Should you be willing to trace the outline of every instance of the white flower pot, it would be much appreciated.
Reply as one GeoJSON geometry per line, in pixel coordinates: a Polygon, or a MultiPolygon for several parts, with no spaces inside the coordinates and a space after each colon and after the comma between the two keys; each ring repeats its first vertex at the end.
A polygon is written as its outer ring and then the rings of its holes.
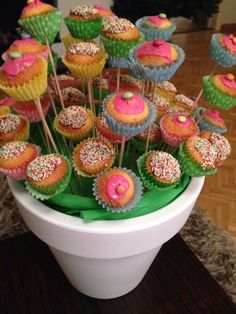
{"type": "Polygon", "coordinates": [[[47,244],[70,282],[79,291],[89,296],[102,299],[114,298],[124,295],[136,287],[141,281],[163,244],[176,234],[184,224],[189,216],[204,183],[204,177],[192,179],[185,191],[172,203],[157,211],[137,218],[115,221],[95,221],[87,222],[81,219],[63,214],[46,206],[32,197],[16,182],[9,180],[9,185],[25,221],[34,234],[47,244]]]}

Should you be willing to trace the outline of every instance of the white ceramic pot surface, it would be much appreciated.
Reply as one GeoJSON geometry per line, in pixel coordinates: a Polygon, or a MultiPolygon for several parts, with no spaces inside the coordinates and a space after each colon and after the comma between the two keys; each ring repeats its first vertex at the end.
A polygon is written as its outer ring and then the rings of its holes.
{"type": "Polygon", "coordinates": [[[87,222],[79,218],[63,214],[46,206],[32,197],[25,189],[16,182],[8,180],[9,185],[19,207],[21,213],[26,223],[33,233],[48,245],[68,279],[75,288],[83,293],[92,297],[105,299],[118,297],[127,293],[136,287],[142,279],[153,261],[162,245],[177,233],[182,227],[189,216],[204,183],[204,177],[192,179],[185,191],[174,201],[170,204],[155,212],[140,217],[123,220],[107,221],[93,221],[87,222]]]}

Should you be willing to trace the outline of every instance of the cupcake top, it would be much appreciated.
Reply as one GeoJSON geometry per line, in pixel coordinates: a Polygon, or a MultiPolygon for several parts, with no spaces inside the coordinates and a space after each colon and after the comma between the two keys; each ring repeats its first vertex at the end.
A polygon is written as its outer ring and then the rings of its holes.
{"type": "Polygon", "coordinates": [[[88,64],[93,63],[100,60],[103,56],[104,58],[104,51],[100,49],[101,48],[97,45],[93,43],[87,42],[77,42],[79,43],[74,43],[67,51],[65,55],[65,60],[71,63],[80,64],[88,64]]]}
{"type": "MultiPolygon", "coordinates": [[[[161,135],[160,128],[157,124],[153,123],[151,125],[149,137],[149,141],[150,143],[154,143],[158,142],[161,138],[161,135]]],[[[149,127],[142,132],[140,132],[137,136],[137,138],[143,141],[146,141],[148,137],[149,127]]]]}
{"type": "Polygon", "coordinates": [[[133,85],[139,89],[140,90],[142,86],[142,82],[138,79],[137,79],[130,75],[125,74],[121,74],[123,75],[120,75],[120,81],[121,83],[125,83],[133,85]]]}
{"type": "Polygon", "coordinates": [[[194,101],[186,96],[182,94],[177,94],[179,95],[176,95],[174,99],[175,103],[175,105],[184,105],[184,108],[187,109],[192,110],[194,107],[194,101]]]}
{"type": "Polygon", "coordinates": [[[157,178],[164,182],[168,182],[173,183],[179,180],[181,176],[181,172],[179,164],[177,160],[173,156],[166,152],[160,151],[155,151],[149,155],[148,161],[150,165],[150,170],[152,175],[157,178]]]}
{"type": "Polygon", "coordinates": [[[22,72],[25,69],[32,66],[36,61],[37,59],[37,57],[31,54],[27,55],[21,55],[20,53],[15,57],[6,61],[1,68],[1,71],[10,76],[15,76],[22,72]]]}
{"type": "Polygon", "coordinates": [[[161,83],[158,83],[156,84],[157,88],[158,88],[166,92],[175,93],[177,93],[177,89],[174,84],[169,81],[165,81],[161,83]]]}
{"type": "MultiPolygon", "coordinates": [[[[71,87],[77,88],[79,85],[79,81],[71,75],[61,74],[62,75],[57,75],[57,77],[59,84],[60,88],[63,90],[64,88],[71,87]]],[[[49,81],[49,84],[53,89],[55,84],[55,79],[52,77],[50,77],[48,81],[49,81]]]]}
{"type": "Polygon", "coordinates": [[[25,6],[21,14],[20,20],[21,19],[23,19],[33,17],[35,16],[45,14],[54,11],[55,9],[54,7],[46,3],[44,3],[39,0],[28,0],[27,3],[28,3],[27,6],[25,6]]]}
{"type": "Polygon", "coordinates": [[[162,130],[163,128],[165,132],[166,130],[170,135],[177,136],[190,136],[194,134],[198,133],[198,128],[195,122],[191,117],[186,114],[182,113],[178,113],[174,114],[173,113],[169,113],[162,117],[161,122],[162,130]]]}
{"type": "Polygon", "coordinates": [[[225,47],[231,54],[236,55],[236,37],[232,34],[228,35],[226,35],[222,36],[222,43],[225,47]]]}
{"type": "Polygon", "coordinates": [[[108,140],[112,143],[120,143],[122,139],[122,136],[112,131],[109,127],[107,123],[106,119],[103,114],[99,114],[96,118],[96,125],[97,135],[98,133],[99,137],[103,137],[108,140]]]}
{"type": "Polygon", "coordinates": [[[165,98],[157,94],[156,93],[153,100],[152,98],[151,94],[149,98],[152,99],[152,101],[154,105],[157,109],[157,112],[158,110],[164,112],[162,111],[166,112],[168,109],[170,105],[168,100],[165,98]]]}
{"type": "Polygon", "coordinates": [[[74,129],[78,129],[85,124],[86,120],[88,116],[86,109],[82,107],[78,106],[71,106],[61,111],[58,115],[58,119],[61,125],[66,126],[67,126],[74,129]]]}
{"type": "Polygon", "coordinates": [[[157,39],[153,41],[149,41],[143,44],[136,50],[135,55],[144,65],[151,66],[169,65],[173,64],[176,59],[177,59],[177,52],[174,47],[173,47],[168,43],[167,43],[161,39],[157,39]]]}
{"type": "Polygon", "coordinates": [[[230,96],[235,97],[236,97],[236,84],[235,77],[233,74],[229,73],[228,74],[222,75],[215,75],[211,78],[215,86],[220,90],[230,96]]]}
{"type": "Polygon", "coordinates": [[[9,133],[17,129],[20,124],[20,117],[16,115],[12,114],[5,114],[7,115],[0,116],[0,133],[9,133]]]}
{"type": "Polygon", "coordinates": [[[223,161],[230,155],[231,151],[231,146],[227,138],[220,134],[215,132],[209,132],[211,133],[208,139],[211,144],[215,146],[217,154],[217,159],[220,159],[218,160],[223,161]]]}
{"type": "Polygon", "coordinates": [[[65,88],[61,91],[62,97],[64,101],[65,106],[81,105],[85,103],[86,101],[86,96],[80,91],[76,88],[72,87],[68,87],[66,88],[65,88]]]}
{"type": "Polygon", "coordinates": [[[202,113],[203,118],[209,122],[223,129],[227,128],[226,127],[224,120],[221,118],[220,113],[218,110],[212,109],[214,110],[206,110],[206,111],[202,113]]]}
{"type": "Polygon", "coordinates": [[[90,19],[99,18],[100,16],[99,10],[98,10],[93,6],[91,6],[83,4],[81,5],[76,6],[71,9],[70,10],[70,14],[69,12],[70,17],[75,18],[79,20],[86,20],[90,19]]]}
{"type": "Polygon", "coordinates": [[[98,10],[101,16],[106,17],[111,16],[115,16],[115,14],[110,10],[103,6],[96,4],[94,4],[93,7],[98,10]]]}
{"type": "Polygon", "coordinates": [[[14,141],[12,142],[7,143],[1,147],[0,148],[0,159],[9,160],[13,158],[17,158],[23,154],[29,144],[30,143],[18,141],[14,141]]]}
{"type": "Polygon", "coordinates": [[[168,28],[172,25],[170,21],[165,13],[161,13],[158,15],[152,16],[148,16],[146,20],[144,21],[143,26],[150,28],[154,28],[163,29],[168,28]]]}

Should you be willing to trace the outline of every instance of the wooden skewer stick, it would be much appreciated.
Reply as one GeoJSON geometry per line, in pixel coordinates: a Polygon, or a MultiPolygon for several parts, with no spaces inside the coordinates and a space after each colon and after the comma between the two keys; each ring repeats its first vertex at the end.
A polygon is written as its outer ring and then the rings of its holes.
{"type": "MultiPolygon", "coordinates": [[[[145,149],[145,153],[147,153],[149,145],[151,130],[152,123],[151,125],[150,123],[148,130],[146,144],[145,149]]],[[[154,82],[152,93],[152,101],[154,101],[155,97],[155,93],[156,85],[154,82]]]]}
{"type": "Polygon", "coordinates": [[[55,66],[54,64],[51,50],[48,40],[46,38],[46,44],[49,50],[49,56],[52,67],[54,77],[57,90],[61,105],[64,110],[65,108],[64,103],[61,91],[58,80],[56,71],[55,66]]]}
{"type": "Polygon", "coordinates": [[[118,58],[117,71],[117,89],[116,87],[117,91],[118,93],[120,89],[120,77],[121,63],[121,57],[118,58]]]}
{"type": "Polygon", "coordinates": [[[125,145],[125,136],[122,136],[121,146],[120,151],[119,162],[118,166],[119,165],[120,168],[122,165],[124,151],[125,145]]]}
{"type": "Polygon", "coordinates": [[[48,141],[48,137],[45,131],[45,128],[44,131],[44,136],[41,129],[41,127],[37,122],[37,128],[39,133],[44,145],[45,149],[50,153],[51,153],[51,150],[50,145],[48,141]],[[47,137],[47,141],[46,139],[47,137]]]}
{"type": "MultiPolygon", "coordinates": [[[[94,115],[95,118],[94,106],[93,105],[92,96],[91,85],[91,81],[89,78],[87,82],[88,94],[88,98],[91,112],[92,111],[94,115]]],[[[94,118],[93,129],[93,136],[95,136],[95,120],[94,118]]]]}
{"type": "Polygon", "coordinates": [[[45,118],[43,112],[41,102],[40,103],[40,99],[39,97],[35,99],[35,104],[39,113],[41,119],[43,124],[44,130],[45,128],[45,134],[46,132],[52,145],[56,153],[59,153],[57,147],[53,138],[50,130],[48,126],[45,118]]]}
{"type": "Polygon", "coordinates": [[[47,89],[49,97],[53,110],[55,116],[57,116],[57,112],[55,102],[54,102],[49,86],[47,89]]]}

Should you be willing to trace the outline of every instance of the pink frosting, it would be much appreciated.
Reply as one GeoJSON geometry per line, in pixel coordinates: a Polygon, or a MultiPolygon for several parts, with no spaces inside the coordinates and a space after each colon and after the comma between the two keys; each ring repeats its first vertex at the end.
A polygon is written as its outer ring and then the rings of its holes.
{"type": "Polygon", "coordinates": [[[228,36],[224,36],[223,40],[225,45],[226,45],[226,46],[232,53],[236,54],[236,42],[235,44],[233,40],[233,36],[232,34],[228,36]]]}
{"type": "Polygon", "coordinates": [[[220,117],[220,112],[217,110],[210,110],[212,111],[207,111],[207,112],[206,114],[217,122],[218,122],[222,124],[224,124],[224,120],[220,117]]]}
{"type": "Polygon", "coordinates": [[[172,121],[177,125],[184,128],[185,127],[187,127],[193,123],[192,119],[190,117],[183,114],[175,114],[173,117],[172,121]],[[179,122],[179,117],[185,117],[186,120],[182,122],[180,120],[179,122]]]}
{"type": "Polygon", "coordinates": [[[12,98],[10,97],[5,97],[4,99],[0,100],[0,106],[8,106],[10,107],[15,104],[16,101],[12,98]]]}
{"type": "Polygon", "coordinates": [[[30,3],[26,6],[24,8],[22,12],[22,14],[25,14],[26,12],[38,7],[38,6],[42,5],[42,2],[39,0],[35,0],[31,3],[30,3]]]}
{"type": "Polygon", "coordinates": [[[168,22],[168,19],[166,18],[162,18],[158,16],[150,16],[147,18],[147,22],[148,21],[154,24],[159,25],[163,24],[164,23],[168,22]]]}
{"type": "Polygon", "coordinates": [[[136,52],[136,56],[139,57],[154,55],[159,57],[163,57],[167,58],[169,62],[167,63],[172,63],[171,52],[171,46],[167,43],[165,42],[161,39],[155,39],[157,40],[147,42],[140,47],[136,52]]]}
{"type": "Polygon", "coordinates": [[[220,78],[223,84],[228,87],[231,88],[236,89],[236,84],[235,80],[231,80],[227,79],[228,78],[224,75],[223,74],[220,78]]]}
{"type": "Polygon", "coordinates": [[[21,57],[9,60],[6,61],[3,65],[1,69],[2,69],[2,71],[9,75],[14,76],[18,75],[21,72],[26,68],[29,67],[36,61],[37,57],[33,55],[24,55],[21,57]]]}
{"type": "Polygon", "coordinates": [[[26,39],[15,40],[12,44],[12,46],[16,46],[14,47],[18,48],[25,45],[34,45],[38,43],[35,39],[30,38],[26,38],[26,39]]]}
{"type": "Polygon", "coordinates": [[[109,13],[114,15],[112,11],[103,6],[101,6],[97,4],[93,5],[94,9],[95,8],[100,12],[109,13]]]}
{"type": "Polygon", "coordinates": [[[120,175],[112,175],[107,182],[106,187],[106,193],[111,200],[118,200],[124,197],[126,193],[130,186],[130,185],[128,181],[124,176],[120,175]]]}
{"type": "Polygon", "coordinates": [[[139,96],[134,94],[131,98],[127,99],[125,99],[123,98],[123,94],[117,94],[119,95],[115,96],[114,102],[114,106],[116,110],[117,111],[124,114],[128,114],[129,115],[142,113],[145,107],[145,103],[143,99],[139,96]]]}

